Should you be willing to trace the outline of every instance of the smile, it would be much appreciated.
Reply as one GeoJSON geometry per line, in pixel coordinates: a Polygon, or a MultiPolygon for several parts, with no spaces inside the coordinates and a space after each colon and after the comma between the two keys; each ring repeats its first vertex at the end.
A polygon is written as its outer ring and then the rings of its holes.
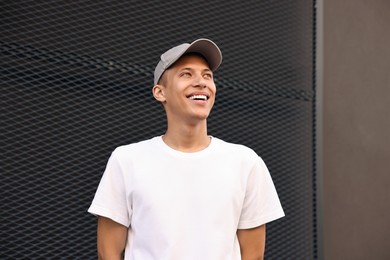
{"type": "Polygon", "coordinates": [[[204,95],[194,95],[187,97],[192,100],[201,100],[205,101],[208,100],[208,96],[204,95]]]}

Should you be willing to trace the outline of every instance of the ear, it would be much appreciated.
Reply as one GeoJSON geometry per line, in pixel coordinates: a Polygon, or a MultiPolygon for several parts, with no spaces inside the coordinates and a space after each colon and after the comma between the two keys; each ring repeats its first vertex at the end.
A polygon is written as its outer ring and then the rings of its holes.
{"type": "Polygon", "coordinates": [[[158,84],[153,87],[152,91],[154,98],[162,103],[165,102],[165,97],[164,93],[165,87],[162,85],[161,85],[158,84]]]}

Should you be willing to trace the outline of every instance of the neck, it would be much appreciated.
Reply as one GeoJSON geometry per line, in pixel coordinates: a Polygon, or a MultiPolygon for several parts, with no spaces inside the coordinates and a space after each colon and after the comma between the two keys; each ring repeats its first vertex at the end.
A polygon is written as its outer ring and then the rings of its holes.
{"type": "Polygon", "coordinates": [[[164,136],[163,135],[163,140],[167,145],[176,150],[184,152],[196,152],[205,149],[210,144],[211,138],[207,134],[207,124],[205,119],[204,121],[200,123],[195,125],[179,124],[168,124],[168,128],[164,136]]]}

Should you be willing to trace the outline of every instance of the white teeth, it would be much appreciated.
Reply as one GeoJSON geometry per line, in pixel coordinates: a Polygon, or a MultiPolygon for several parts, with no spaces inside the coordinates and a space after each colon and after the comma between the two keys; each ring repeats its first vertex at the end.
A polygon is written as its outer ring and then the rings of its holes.
{"type": "Polygon", "coordinates": [[[194,100],[207,100],[207,96],[203,95],[192,95],[194,96],[190,96],[189,99],[194,100]]]}

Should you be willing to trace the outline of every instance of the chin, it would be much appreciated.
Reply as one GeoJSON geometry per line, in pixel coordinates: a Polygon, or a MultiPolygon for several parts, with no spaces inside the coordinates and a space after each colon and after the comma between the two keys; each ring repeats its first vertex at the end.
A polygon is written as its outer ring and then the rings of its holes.
{"type": "Polygon", "coordinates": [[[209,116],[209,114],[205,114],[203,115],[198,115],[195,117],[199,120],[206,120],[209,116]]]}

